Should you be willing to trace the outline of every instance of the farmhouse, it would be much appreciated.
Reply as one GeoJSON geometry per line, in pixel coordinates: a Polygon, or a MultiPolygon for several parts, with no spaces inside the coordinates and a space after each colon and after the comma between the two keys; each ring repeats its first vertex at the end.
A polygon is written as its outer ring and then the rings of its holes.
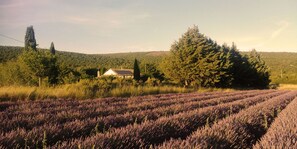
{"type": "Polygon", "coordinates": [[[133,70],[131,69],[109,69],[109,70],[105,72],[102,76],[112,76],[124,78],[133,78],[133,70]]]}

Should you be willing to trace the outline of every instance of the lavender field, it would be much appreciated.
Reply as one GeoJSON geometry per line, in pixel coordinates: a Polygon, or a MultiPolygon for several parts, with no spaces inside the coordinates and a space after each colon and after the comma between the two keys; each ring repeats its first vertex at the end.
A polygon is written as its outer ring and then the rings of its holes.
{"type": "Polygon", "coordinates": [[[144,96],[125,98],[107,98],[88,100],[51,100],[51,99],[39,101],[0,102],[0,148],[120,148],[206,148],[270,148],[272,147],[283,148],[297,147],[297,128],[296,124],[297,108],[297,91],[271,90],[243,90],[245,91],[222,92],[189,93],[185,94],[167,94],[144,96]]]}

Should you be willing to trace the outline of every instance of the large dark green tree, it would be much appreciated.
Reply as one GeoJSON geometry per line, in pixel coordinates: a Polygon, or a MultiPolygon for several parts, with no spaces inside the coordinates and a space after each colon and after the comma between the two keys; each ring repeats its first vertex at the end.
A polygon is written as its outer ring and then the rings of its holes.
{"type": "Polygon", "coordinates": [[[167,77],[179,84],[186,86],[192,85],[197,87],[241,87],[264,88],[268,86],[270,82],[268,69],[265,63],[260,56],[255,50],[251,51],[249,55],[241,55],[234,44],[230,47],[225,44],[221,46],[217,45],[214,41],[200,33],[197,26],[193,26],[195,27],[189,28],[187,32],[183,34],[181,38],[171,46],[171,54],[163,63],[163,70],[167,77]]]}
{"type": "Polygon", "coordinates": [[[235,87],[248,87],[249,81],[247,78],[249,77],[250,67],[250,65],[248,61],[248,58],[242,55],[241,55],[239,51],[234,43],[232,43],[232,45],[230,49],[230,52],[231,56],[230,57],[233,64],[231,68],[230,67],[230,72],[232,75],[232,86],[235,87]]]}
{"type": "Polygon", "coordinates": [[[135,80],[139,81],[140,79],[140,70],[139,65],[137,59],[135,59],[134,62],[134,67],[133,76],[134,80],[135,80]]]}
{"type": "Polygon", "coordinates": [[[264,88],[268,86],[271,80],[270,80],[269,76],[270,76],[269,72],[269,68],[267,67],[265,63],[261,58],[260,54],[257,53],[255,49],[254,49],[249,53],[248,58],[248,59],[250,66],[250,70],[249,85],[253,87],[255,87],[264,88]]]}
{"type": "Polygon", "coordinates": [[[30,50],[31,49],[36,51],[37,44],[36,42],[35,35],[34,31],[33,26],[28,26],[30,27],[27,27],[25,38],[25,48],[26,50],[30,50]]]}
{"type": "Polygon", "coordinates": [[[245,55],[240,54],[239,50],[237,48],[233,42],[233,44],[231,48],[230,47],[231,59],[233,65],[230,70],[233,77],[232,84],[233,87],[243,87],[262,88],[267,88],[270,82],[270,78],[269,70],[265,63],[261,58],[259,54],[255,51],[257,50],[252,50],[249,54],[245,55]]]}
{"type": "Polygon", "coordinates": [[[230,56],[229,51],[225,51],[212,40],[200,33],[197,26],[193,26],[195,27],[189,28],[187,32],[183,34],[181,38],[171,46],[171,53],[169,57],[164,61],[163,65],[163,69],[167,77],[180,84],[186,86],[192,85],[198,87],[211,87],[223,85],[230,84],[230,78],[229,69],[232,64],[230,60],[230,56]],[[224,80],[224,83],[221,81],[224,80]]]}

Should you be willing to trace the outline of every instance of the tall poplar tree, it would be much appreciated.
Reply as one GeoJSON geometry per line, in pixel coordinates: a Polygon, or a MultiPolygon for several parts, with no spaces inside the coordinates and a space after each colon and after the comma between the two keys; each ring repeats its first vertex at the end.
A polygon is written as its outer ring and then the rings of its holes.
{"type": "Polygon", "coordinates": [[[30,27],[27,27],[25,38],[25,48],[26,50],[30,50],[31,49],[36,51],[37,44],[36,42],[35,35],[34,31],[33,26],[28,26],[30,27]]]}
{"type": "Polygon", "coordinates": [[[134,68],[133,75],[134,73],[133,77],[134,75],[134,80],[135,80],[139,81],[140,79],[140,70],[138,62],[136,58],[135,59],[134,64],[134,68]]]}

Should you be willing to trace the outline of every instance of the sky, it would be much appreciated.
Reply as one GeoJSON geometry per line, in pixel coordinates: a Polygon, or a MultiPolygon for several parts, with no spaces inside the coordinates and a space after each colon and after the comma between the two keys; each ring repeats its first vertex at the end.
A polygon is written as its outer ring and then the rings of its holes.
{"type": "Polygon", "coordinates": [[[93,54],[128,52],[157,51],[168,51],[173,42],[178,40],[188,28],[197,25],[200,32],[211,38],[221,44],[226,43],[230,45],[234,42],[241,51],[247,51],[253,49],[266,52],[297,52],[297,0],[0,0],[0,45],[23,46],[26,28],[33,24],[36,40],[40,48],[49,48],[51,42],[54,42],[56,50],[93,54]]]}

